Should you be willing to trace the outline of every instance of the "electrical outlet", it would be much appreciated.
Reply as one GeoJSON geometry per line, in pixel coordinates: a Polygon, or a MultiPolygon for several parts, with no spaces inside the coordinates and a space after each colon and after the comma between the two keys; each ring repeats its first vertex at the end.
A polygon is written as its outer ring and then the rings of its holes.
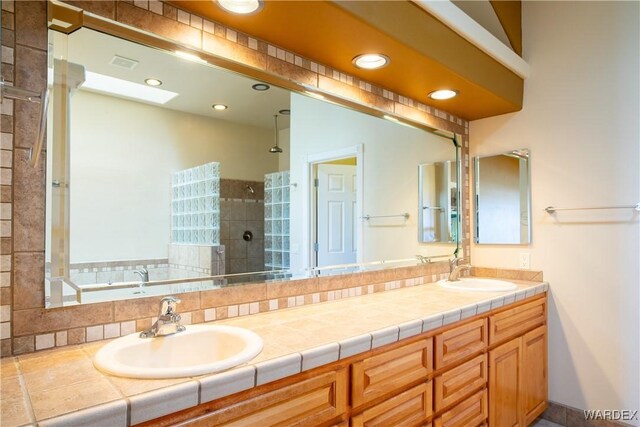
{"type": "Polygon", "coordinates": [[[530,269],[530,253],[526,252],[524,252],[519,254],[519,268],[522,269],[530,269]]]}

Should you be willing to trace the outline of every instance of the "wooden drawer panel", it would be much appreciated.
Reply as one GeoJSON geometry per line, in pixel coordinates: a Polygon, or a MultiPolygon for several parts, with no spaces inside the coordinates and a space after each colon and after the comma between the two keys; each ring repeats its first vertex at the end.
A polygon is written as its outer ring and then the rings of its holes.
{"type": "Polygon", "coordinates": [[[454,328],[441,333],[436,336],[435,368],[440,369],[453,364],[475,353],[482,351],[486,348],[488,342],[487,323],[487,319],[479,319],[454,328]]]}
{"type": "Polygon", "coordinates": [[[424,422],[432,413],[432,381],[421,384],[368,409],[353,417],[351,427],[376,427],[399,426],[421,426],[424,422]]]}
{"type": "Polygon", "coordinates": [[[546,318],[546,309],[545,298],[539,298],[530,302],[496,314],[489,317],[489,344],[493,345],[523,334],[527,331],[543,323],[546,318]]]}
{"type": "Polygon", "coordinates": [[[435,420],[435,427],[474,427],[483,424],[487,416],[488,411],[487,400],[487,391],[484,389],[455,406],[451,409],[447,411],[435,420]]]}
{"type": "Polygon", "coordinates": [[[348,370],[344,368],[337,371],[328,372],[317,376],[228,406],[180,425],[192,427],[220,425],[227,426],[300,426],[317,425],[333,419],[346,412],[348,392],[348,370]]]}
{"type": "Polygon", "coordinates": [[[420,380],[427,381],[427,376],[432,370],[432,338],[427,338],[406,345],[365,359],[352,365],[352,404],[354,408],[386,394],[390,394],[420,380]]]}
{"type": "Polygon", "coordinates": [[[435,378],[435,411],[441,411],[462,398],[485,385],[487,381],[487,355],[483,354],[469,361],[440,375],[435,378]]]}

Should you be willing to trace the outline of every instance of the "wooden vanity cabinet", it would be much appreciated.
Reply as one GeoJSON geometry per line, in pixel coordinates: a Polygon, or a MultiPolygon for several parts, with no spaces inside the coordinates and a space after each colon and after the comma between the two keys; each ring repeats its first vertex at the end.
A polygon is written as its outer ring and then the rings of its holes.
{"type": "Polygon", "coordinates": [[[479,427],[528,426],[546,409],[547,383],[546,295],[538,295],[520,302],[358,355],[177,413],[144,424],[158,426],[178,425],[183,426],[296,426],[355,427],[396,426],[479,427]]]}
{"type": "MultiPolygon", "coordinates": [[[[542,325],[493,348],[489,352],[489,426],[528,426],[545,410],[547,399],[547,335],[546,324],[542,325]]],[[[494,321],[494,329],[497,323],[503,326],[498,336],[512,337],[516,334],[507,331],[515,329],[525,330],[542,323],[546,318],[544,300],[539,300],[532,303],[524,304],[511,310],[505,311],[489,318],[490,325],[494,321]],[[515,316],[507,318],[506,313],[515,316]]]]}

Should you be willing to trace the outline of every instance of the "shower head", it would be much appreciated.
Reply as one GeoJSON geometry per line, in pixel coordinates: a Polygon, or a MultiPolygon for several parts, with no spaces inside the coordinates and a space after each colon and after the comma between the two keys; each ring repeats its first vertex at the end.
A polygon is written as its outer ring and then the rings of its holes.
{"type": "Polygon", "coordinates": [[[247,184],[245,188],[252,194],[255,194],[255,192],[252,186],[247,184]]]}

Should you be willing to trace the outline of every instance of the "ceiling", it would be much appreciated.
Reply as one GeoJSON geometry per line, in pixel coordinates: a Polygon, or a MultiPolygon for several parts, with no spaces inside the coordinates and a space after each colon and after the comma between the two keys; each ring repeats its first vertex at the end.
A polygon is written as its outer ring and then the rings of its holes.
{"type": "MultiPolygon", "coordinates": [[[[143,85],[146,78],[155,78],[164,82],[159,88],[178,93],[176,97],[163,105],[152,104],[160,107],[232,122],[244,125],[274,129],[274,116],[280,109],[290,109],[290,91],[273,86],[267,91],[261,92],[253,90],[251,86],[258,82],[238,74],[209,65],[193,62],[164,51],[145,46],[88,29],[83,28],[68,35],[68,61],[83,65],[87,71],[109,76],[143,85]],[[139,62],[132,70],[111,64],[115,55],[139,62]],[[225,104],[230,108],[223,111],[214,111],[211,106],[218,103],[225,104]]],[[[279,116],[279,128],[289,128],[289,116],[279,116]]]]}
{"type": "MultiPolygon", "coordinates": [[[[274,44],[308,58],[398,93],[471,120],[517,111],[522,107],[523,79],[467,41],[434,17],[410,1],[266,1],[261,12],[249,16],[233,15],[224,11],[213,1],[189,0],[173,0],[169,2],[176,6],[274,44]],[[351,61],[355,56],[367,52],[383,53],[391,58],[390,66],[377,70],[363,70],[355,68],[351,61]],[[443,88],[451,88],[460,91],[459,97],[444,101],[433,101],[426,97],[429,92],[443,88]]],[[[484,15],[494,28],[497,24],[486,8],[475,7],[484,15]]],[[[510,19],[510,25],[519,27],[519,20],[510,19]]],[[[513,34],[513,28],[505,28],[506,35],[513,34]]],[[[503,27],[506,21],[498,20],[503,27]]]]}

